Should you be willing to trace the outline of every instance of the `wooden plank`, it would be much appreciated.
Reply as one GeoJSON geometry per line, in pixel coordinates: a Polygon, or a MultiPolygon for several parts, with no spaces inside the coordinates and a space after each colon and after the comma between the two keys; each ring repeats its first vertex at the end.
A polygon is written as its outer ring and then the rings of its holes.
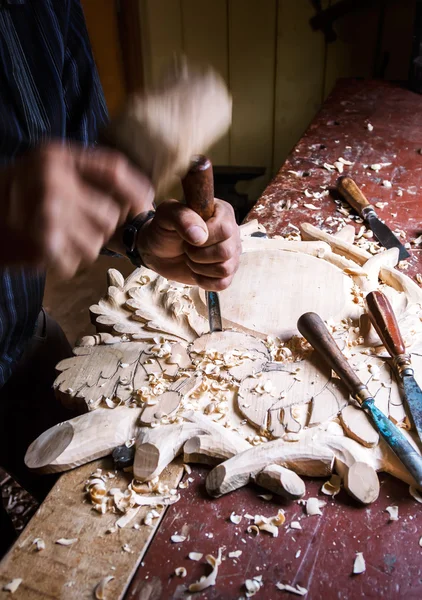
{"type": "MultiPolygon", "coordinates": [[[[19,600],[38,600],[48,598],[68,600],[92,600],[95,587],[103,577],[111,575],[115,578],[108,584],[106,598],[121,599],[164,515],[166,509],[157,509],[161,514],[152,527],[142,525],[138,530],[133,528],[133,523],[141,523],[150,508],[142,507],[130,524],[114,533],[106,534],[106,530],[113,525],[119,516],[110,512],[102,516],[92,508],[84,493],[84,485],[89,475],[99,467],[105,470],[111,470],[111,459],[102,459],[66,473],[61,477],[17,541],[0,564],[0,599],[8,599],[11,595],[3,590],[3,586],[15,578],[23,578],[22,583],[12,598],[19,600]],[[79,538],[72,546],[61,546],[54,542],[61,538],[79,538]],[[39,537],[45,541],[45,550],[37,552],[32,540],[39,537]],[[122,550],[125,544],[129,546],[130,552],[122,550]]],[[[175,462],[164,471],[160,479],[171,488],[177,487],[183,472],[181,462],[175,462]]],[[[132,477],[128,474],[118,471],[108,486],[125,489],[132,477]]]]}
{"type": "Polygon", "coordinates": [[[278,0],[277,36],[277,62],[275,106],[274,151],[273,167],[275,172],[286,158],[293,146],[303,133],[318,109],[322,99],[325,47],[325,41],[322,32],[313,32],[308,22],[315,12],[310,2],[291,2],[287,0],[278,0]]]}
{"type": "Polygon", "coordinates": [[[253,0],[230,0],[229,5],[229,72],[230,86],[233,96],[233,122],[231,131],[230,164],[246,166],[265,166],[267,171],[265,176],[256,180],[239,184],[238,189],[256,200],[271,176],[274,116],[275,52],[276,34],[276,0],[262,0],[258,3],[253,0]]]}
{"type": "Polygon", "coordinates": [[[155,85],[160,79],[164,70],[175,55],[181,53],[183,49],[182,42],[182,33],[181,10],[180,2],[172,0],[140,0],[141,28],[141,34],[143,42],[143,59],[145,79],[145,86],[155,85]]]}
{"type": "MultiPolygon", "coordinates": [[[[197,64],[207,66],[211,65],[225,80],[228,85],[228,58],[227,13],[227,0],[214,0],[210,2],[191,0],[182,0],[181,4],[182,16],[182,24],[183,48],[188,59],[197,64]]],[[[229,164],[229,132],[210,150],[209,155],[213,163],[223,165],[229,164]]]]}
{"type": "Polygon", "coordinates": [[[126,97],[126,93],[120,45],[117,17],[114,0],[83,0],[82,4],[94,55],[109,111],[112,116],[119,109],[126,97]]]}

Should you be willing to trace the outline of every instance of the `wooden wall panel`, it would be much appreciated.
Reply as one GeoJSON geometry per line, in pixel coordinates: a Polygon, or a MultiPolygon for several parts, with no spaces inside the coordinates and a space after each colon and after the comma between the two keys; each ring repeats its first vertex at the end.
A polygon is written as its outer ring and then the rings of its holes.
{"type": "Polygon", "coordinates": [[[115,0],[82,0],[82,4],[95,60],[103,88],[109,112],[112,116],[123,103],[126,96],[126,92],[120,47],[116,5],[115,0]]]}
{"type": "Polygon", "coordinates": [[[235,165],[250,166],[263,166],[267,168],[266,177],[244,184],[239,184],[239,188],[249,193],[251,198],[257,198],[270,178],[273,150],[274,110],[274,93],[276,49],[276,23],[277,5],[276,0],[229,0],[229,74],[230,86],[233,97],[233,120],[230,139],[230,162],[235,165]]]}
{"type": "MultiPolygon", "coordinates": [[[[211,65],[224,79],[229,85],[228,58],[228,43],[227,0],[214,0],[210,2],[206,0],[181,0],[182,44],[183,50],[189,60],[202,66],[211,65]]],[[[210,157],[214,164],[229,164],[229,133],[210,150],[210,157]]]]}
{"type": "Polygon", "coordinates": [[[143,40],[144,60],[144,74],[146,87],[157,83],[175,54],[182,54],[182,24],[180,0],[140,0],[141,35],[143,40]]]}
{"type": "Polygon", "coordinates": [[[310,2],[292,2],[288,0],[278,0],[277,53],[277,67],[275,97],[274,156],[273,169],[277,171],[316,113],[321,103],[323,91],[325,48],[325,39],[321,32],[313,32],[309,24],[309,19],[315,14],[310,2]]]}

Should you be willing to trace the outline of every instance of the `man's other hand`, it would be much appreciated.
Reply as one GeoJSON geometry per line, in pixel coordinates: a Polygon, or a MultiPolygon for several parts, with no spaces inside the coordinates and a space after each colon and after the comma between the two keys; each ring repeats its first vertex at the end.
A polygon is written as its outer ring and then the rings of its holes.
{"type": "Polygon", "coordinates": [[[206,222],[192,210],[176,201],[172,200],[163,203],[159,206],[153,219],[144,225],[138,235],[138,247],[144,263],[150,268],[167,278],[191,285],[197,285],[209,291],[221,291],[229,286],[238,267],[241,248],[239,229],[236,223],[232,207],[226,202],[216,199],[214,215],[206,222]]]}
{"type": "Polygon", "coordinates": [[[71,147],[58,143],[49,144],[29,152],[12,165],[0,171],[0,204],[1,208],[0,231],[0,264],[6,266],[17,264],[25,264],[37,266],[52,266],[64,277],[71,277],[80,266],[94,262],[102,248],[120,225],[130,216],[152,209],[153,191],[149,181],[141,174],[119,153],[101,148],[89,150],[78,147],[71,147]]]}

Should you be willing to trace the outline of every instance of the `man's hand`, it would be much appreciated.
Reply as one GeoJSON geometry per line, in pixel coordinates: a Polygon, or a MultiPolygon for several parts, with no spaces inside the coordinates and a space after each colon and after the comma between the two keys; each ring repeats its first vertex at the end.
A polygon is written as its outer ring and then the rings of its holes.
{"type": "Polygon", "coordinates": [[[51,143],[27,154],[13,165],[0,171],[0,203],[2,215],[0,221],[0,264],[6,266],[17,264],[52,266],[64,277],[71,277],[76,271],[80,264],[88,264],[96,260],[100,251],[118,227],[124,223],[128,217],[152,209],[153,191],[147,179],[128,163],[122,155],[114,151],[102,149],[89,150],[78,147],[70,147],[57,143],[51,143]]]}
{"type": "Polygon", "coordinates": [[[226,202],[215,199],[215,213],[206,223],[194,211],[174,200],[164,202],[158,207],[155,217],[143,226],[138,235],[138,248],[144,262],[150,268],[167,278],[193,285],[197,285],[209,291],[220,291],[229,286],[238,267],[241,248],[239,229],[236,223],[232,207],[226,202]]]}

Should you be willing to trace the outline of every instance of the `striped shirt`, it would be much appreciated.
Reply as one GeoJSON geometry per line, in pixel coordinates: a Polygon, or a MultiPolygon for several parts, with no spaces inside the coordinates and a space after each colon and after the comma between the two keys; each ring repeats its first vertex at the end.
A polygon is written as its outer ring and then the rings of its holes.
{"type": "MultiPolygon", "coordinates": [[[[49,139],[71,139],[87,145],[94,143],[98,128],[107,120],[107,111],[100,83],[92,55],[80,0],[0,0],[0,167],[7,164],[26,151],[49,139]]],[[[45,274],[34,269],[20,268],[0,268],[0,387],[7,381],[33,333],[42,303],[45,279],[45,274]]]]}

